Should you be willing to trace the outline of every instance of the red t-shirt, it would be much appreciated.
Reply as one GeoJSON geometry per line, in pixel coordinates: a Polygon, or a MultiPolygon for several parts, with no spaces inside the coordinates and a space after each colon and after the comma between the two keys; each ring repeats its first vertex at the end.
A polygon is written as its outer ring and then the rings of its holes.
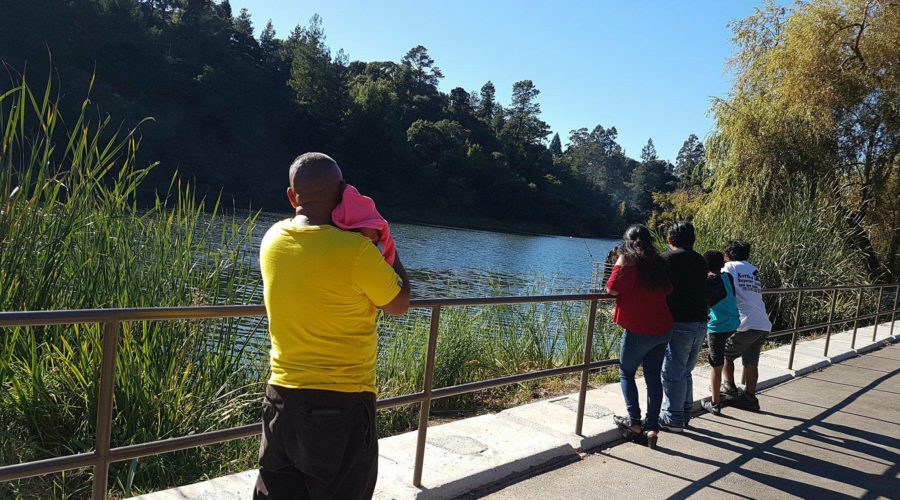
{"type": "Polygon", "coordinates": [[[633,266],[623,266],[615,265],[606,286],[608,290],[618,293],[613,321],[633,334],[653,336],[661,336],[672,330],[673,320],[667,304],[667,296],[672,290],[672,286],[668,285],[664,288],[652,289],[644,287],[638,284],[637,268],[633,266]]]}

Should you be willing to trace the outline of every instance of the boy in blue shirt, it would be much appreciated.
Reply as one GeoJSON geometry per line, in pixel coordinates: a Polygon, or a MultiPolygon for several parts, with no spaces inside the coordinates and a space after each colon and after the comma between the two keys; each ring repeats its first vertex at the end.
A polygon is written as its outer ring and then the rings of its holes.
{"type": "Polygon", "coordinates": [[[703,254],[709,269],[707,280],[710,290],[716,289],[720,290],[724,287],[724,297],[710,304],[709,318],[707,325],[707,340],[709,351],[708,358],[711,368],[710,376],[711,398],[705,399],[701,402],[702,407],[709,412],[717,415],[721,413],[721,400],[719,388],[721,383],[727,341],[736,331],[740,325],[740,317],[734,291],[734,282],[731,275],[722,271],[725,266],[725,259],[723,253],[715,250],[709,250],[703,254]]]}

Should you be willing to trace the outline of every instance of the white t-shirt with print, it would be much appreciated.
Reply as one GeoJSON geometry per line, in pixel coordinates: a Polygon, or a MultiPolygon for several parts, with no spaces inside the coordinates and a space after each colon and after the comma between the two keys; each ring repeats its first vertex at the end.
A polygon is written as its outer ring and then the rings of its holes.
{"type": "Polygon", "coordinates": [[[724,271],[728,273],[733,277],[735,285],[735,297],[740,316],[740,324],[738,331],[754,330],[771,331],[772,325],[765,308],[761,293],[762,287],[758,269],[747,261],[730,261],[725,264],[724,271]]]}

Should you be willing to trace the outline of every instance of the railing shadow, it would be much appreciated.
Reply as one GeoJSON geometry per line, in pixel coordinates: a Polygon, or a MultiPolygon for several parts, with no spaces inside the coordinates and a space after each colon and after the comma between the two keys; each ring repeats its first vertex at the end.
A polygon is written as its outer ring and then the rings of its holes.
{"type": "MultiPolygon", "coordinates": [[[[830,480],[852,485],[865,491],[864,498],[893,497],[896,492],[896,479],[898,454],[873,443],[882,444],[891,448],[900,449],[900,440],[876,432],[825,421],[839,413],[863,395],[886,381],[900,374],[900,367],[888,372],[846,397],[839,403],[807,419],[798,419],[792,416],[769,413],[776,416],[798,421],[797,425],[761,443],[729,436],[725,439],[743,444],[750,449],[728,444],[706,433],[697,434],[691,437],[697,440],[714,446],[727,447],[738,453],[738,457],[728,463],[716,463],[718,469],[670,495],[669,498],[685,498],[695,494],[731,474],[738,474],[789,494],[805,498],[844,497],[850,496],[804,482],[747,469],[746,465],[755,460],[771,463],[830,480]],[[777,447],[795,437],[806,437],[882,460],[893,465],[884,474],[878,475],[868,473],[833,462],[814,458],[777,447]],[[815,427],[855,437],[859,440],[844,440],[818,432],[815,427]]],[[[662,451],[687,460],[705,463],[709,461],[673,450],[662,451]]]]}

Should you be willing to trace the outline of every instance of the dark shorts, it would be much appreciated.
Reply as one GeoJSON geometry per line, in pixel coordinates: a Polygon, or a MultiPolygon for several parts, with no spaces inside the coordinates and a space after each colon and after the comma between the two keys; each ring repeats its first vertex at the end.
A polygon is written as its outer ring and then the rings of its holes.
{"type": "Polygon", "coordinates": [[[367,392],[351,393],[306,389],[290,389],[267,384],[263,408],[263,433],[259,457],[260,470],[253,499],[368,499],[372,497],[377,477],[378,449],[375,422],[375,394],[367,392]]]}
{"type": "Polygon", "coordinates": [[[737,332],[728,339],[725,348],[725,356],[730,362],[741,356],[743,365],[758,365],[761,349],[763,344],[769,333],[768,331],[758,330],[748,330],[737,332]]]}
{"type": "Polygon", "coordinates": [[[708,355],[708,361],[711,367],[719,367],[724,365],[726,345],[727,341],[736,332],[727,332],[707,333],[708,355]]]}

